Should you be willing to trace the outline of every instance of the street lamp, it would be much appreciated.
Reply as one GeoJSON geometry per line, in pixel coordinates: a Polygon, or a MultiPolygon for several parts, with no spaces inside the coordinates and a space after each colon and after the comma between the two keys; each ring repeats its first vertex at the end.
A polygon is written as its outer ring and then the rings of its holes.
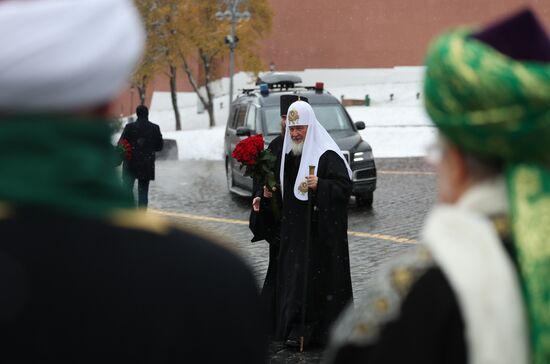
{"type": "Polygon", "coordinates": [[[129,118],[133,119],[134,118],[130,115],[133,115],[134,111],[133,109],[134,93],[135,86],[133,85],[131,85],[130,90],[130,109],[129,118]]]}
{"type": "Polygon", "coordinates": [[[239,10],[239,6],[248,0],[219,0],[220,10],[223,6],[227,7],[225,11],[218,10],[215,15],[216,19],[220,21],[226,20],[231,22],[231,33],[225,37],[225,42],[229,47],[230,52],[229,73],[230,79],[229,94],[229,98],[230,112],[233,99],[233,92],[234,60],[234,51],[239,40],[236,34],[236,23],[242,20],[246,21],[250,20],[251,14],[248,10],[241,12],[239,10]]]}

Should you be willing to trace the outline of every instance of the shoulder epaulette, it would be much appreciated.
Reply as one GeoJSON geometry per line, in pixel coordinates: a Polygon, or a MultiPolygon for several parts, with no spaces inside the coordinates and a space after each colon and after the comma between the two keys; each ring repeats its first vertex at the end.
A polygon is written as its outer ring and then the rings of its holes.
{"type": "Polygon", "coordinates": [[[370,344],[378,338],[380,331],[384,324],[395,319],[399,316],[402,302],[410,291],[413,285],[425,272],[429,267],[433,266],[433,258],[427,249],[423,247],[418,247],[412,252],[408,252],[384,265],[377,274],[377,281],[369,291],[367,298],[355,307],[350,306],[335,325],[331,342],[331,347],[336,348],[346,345],[354,345],[361,346],[370,344]]]}

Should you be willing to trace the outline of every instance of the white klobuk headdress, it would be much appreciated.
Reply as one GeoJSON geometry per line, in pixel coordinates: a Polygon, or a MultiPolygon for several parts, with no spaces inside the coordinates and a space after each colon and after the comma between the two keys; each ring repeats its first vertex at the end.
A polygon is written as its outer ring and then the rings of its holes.
{"type": "Polygon", "coordinates": [[[308,197],[307,190],[300,187],[309,173],[309,166],[315,166],[315,175],[316,175],[320,157],[327,151],[331,150],[335,152],[341,157],[345,164],[351,179],[352,172],[346,159],[338,146],[322,125],[318,121],[311,106],[307,103],[303,101],[295,101],[288,109],[280,172],[281,188],[281,192],[283,193],[285,162],[286,154],[292,150],[292,143],[289,127],[302,125],[307,126],[308,130],[304,142],[300,165],[294,185],[294,194],[296,198],[303,201],[307,201],[308,197]]]}
{"type": "Polygon", "coordinates": [[[143,27],[138,13],[131,0],[0,0],[0,111],[17,112],[46,112],[67,111],[103,104],[115,98],[126,83],[141,55],[145,38],[143,27]]]}

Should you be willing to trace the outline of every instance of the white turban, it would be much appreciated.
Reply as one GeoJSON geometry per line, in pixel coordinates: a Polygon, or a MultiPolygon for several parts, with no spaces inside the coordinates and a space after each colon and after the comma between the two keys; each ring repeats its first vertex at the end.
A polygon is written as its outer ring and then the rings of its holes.
{"type": "Polygon", "coordinates": [[[0,2],[0,111],[31,112],[54,111],[68,111],[80,108],[99,105],[116,97],[126,83],[141,55],[145,37],[139,15],[131,0],[9,0],[0,2]]]}
{"type": "Polygon", "coordinates": [[[311,106],[307,103],[303,101],[296,101],[288,108],[286,127],[280,172],[281,192],[284,193],[284,175],[286,154],[290,152],[292,148],[292,142],[289,127],[303,125],[308,127],[307,133],[304,142],[300,164],[294,186],[294,194],[297,199],[304,201],[308,200],[308,194],[300,191],[300,185],[309,173],[309,166],[315,166],[315,175],[317,174],[319,159],[326,151],[331,150],[338,154],[345,164],[350,180],[352,176],[352,172],[346,159],[337,144],[317,119],[311,106]]]}

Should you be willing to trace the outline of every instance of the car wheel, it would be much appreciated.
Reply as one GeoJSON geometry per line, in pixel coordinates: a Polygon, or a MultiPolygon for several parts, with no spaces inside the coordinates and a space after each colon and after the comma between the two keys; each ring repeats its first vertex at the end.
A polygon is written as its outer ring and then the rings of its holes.
{"type": "Polygon", "coordinates": [[[372,207],[373,201],[373,192],[367,192],[369,193],[359,194],[361,195],[356,195],[356,202],[357,206],[368,207],[372,207]]]}
{"type": "Polygon", "coordinates": [[[228,160],[226,160],[226,178],[228,191],[231,192],[232,187],[234,186],[233,177],[233,170],[231,162],[228,160]]]}

